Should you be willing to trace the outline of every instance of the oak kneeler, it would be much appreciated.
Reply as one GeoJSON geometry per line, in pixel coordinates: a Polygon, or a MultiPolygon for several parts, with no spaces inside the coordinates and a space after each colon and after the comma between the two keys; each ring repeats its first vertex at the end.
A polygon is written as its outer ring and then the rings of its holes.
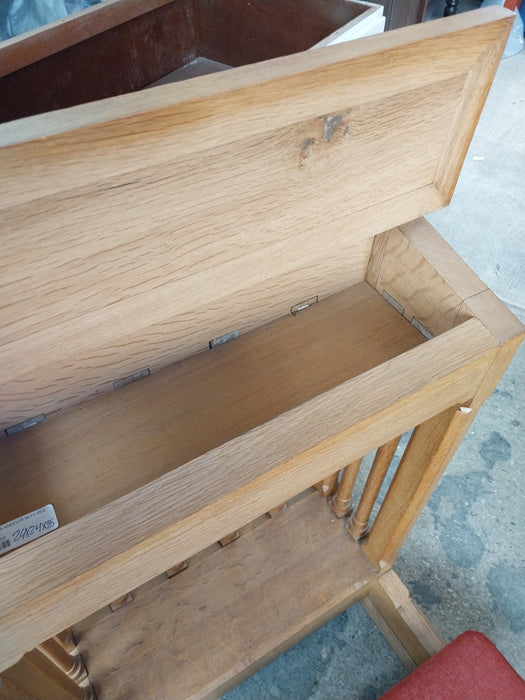
{"type": "Polygon", "coordinates": [[[448,203],[513,20],[513,13],[493,7],[368,38],[255,62],[218,73],[9,122],[0,127],[2,183],[2,359],[1,520],[8,523],[52,503],[59,527],[17,548],[2,544],[0,635],[2,693],[47,700],[95,696],[99,699],[215,698],[355,601],[361,601],[407,667],[419,665],[444,645],[392,568],[399,550],[481,405],[494,389],[524,335],[524,328],[422,216],[448,203]],[[354,488],[363,457],[375,452],[362,493],[354,488]],[[375,503],[385,479],[389,487],[379,509],[375,503]],[[403,450],[398,439],[409,430],[412,436],[403,450]]]}

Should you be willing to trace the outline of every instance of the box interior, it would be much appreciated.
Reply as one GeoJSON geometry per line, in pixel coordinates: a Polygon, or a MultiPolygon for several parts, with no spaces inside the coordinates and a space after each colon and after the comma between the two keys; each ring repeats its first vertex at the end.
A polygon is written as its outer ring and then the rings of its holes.
{"type": "MultiPolygon", "coordinates": [[[[152,85],[166,76],[169,82],[228,67],[248,64],[307,50],[368,10],[366,6],[344,0],[327,0],[321,3],[311,0],[270,0],[252,2],[248,0],[176,0],[155,8],[89,37],[0,78],[0,88],[4,96],[0,105],[0,118],[2,122],[130,92],[152,85]]],[[[75,31],[75,22],[82,20],[74,17],[68,19],[73,36],[81,31],[75,31]]],[[[101,5],[93,7],[92,11],[105,12],[105,8],[101,5]]],[[[38,41],[38,35],[28,37],[27,43],[38,41]]],[[[45,44],[46,39],[43,34],[39,41],[45,44]]]]}
{"type": "Polygon", "coordinates": [[[0,440],[2,490],[0,494],[1,521],[5,522],[48,503],[53,503],[60,524],[65,525],[278,416],[424,342],[426,338],[368,284],[363,282],[272,323],[168,367],[79,406],[51,416],[44,422],[0,440]]]}

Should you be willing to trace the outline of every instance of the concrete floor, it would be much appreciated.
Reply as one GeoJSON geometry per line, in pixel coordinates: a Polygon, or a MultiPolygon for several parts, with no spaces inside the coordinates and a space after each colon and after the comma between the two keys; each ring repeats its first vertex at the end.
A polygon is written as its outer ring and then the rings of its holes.
{"type": "MultiPolygon", "coordinates": [[[[525,678],[525,567],[524,563],[525,523],[523,500],[525,492],[525,379],[524,344],[491,398],[484,405],[401,552],[395,568],[433,624],[448,642],[467,628],[485,633],[525,678]]],[[[447,209],[428,216],[430,221],[478,274],[525,322],[525,152],[523,134],[525,91],[525,52],[503,60],[469,151],[453,201],[447,209]]],[[[226,695],[225,700],[375,700],[407,673],[359,604],[355,605],[226,695]]]]}

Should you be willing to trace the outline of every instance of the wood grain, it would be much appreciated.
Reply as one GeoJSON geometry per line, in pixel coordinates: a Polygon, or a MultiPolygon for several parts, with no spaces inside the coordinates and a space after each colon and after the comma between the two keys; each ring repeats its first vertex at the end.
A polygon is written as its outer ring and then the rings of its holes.
{"type": "Polygon", "coordinates": [[[13,663],[23,651],[165,570],[167,562],[184,560],[217,540],[365,454],[455,402],[469,401],[489,367],[496,342],[478,321],[472,320],[344,383],[269,421],[61,528],[8,554],[1,562],[4,590],[0,641],[10,653],[3,658],[5,664],[13,663]]]}
{"type": "Polygon", "coordinates": [[[137,591],[133,605],[101,620],[87,620],[75,626],[81,650],[87,659],[99,700],[164,700],[175,696],[178,700],[217,697],[354,601],[357,595],[377,574],[331,512],[324,499],[314,492],[292,505],[276,519],[268,521],[221,551],[215,552],[170,580],[144,591],[137,591]],[[155,664],[144,663],[145,658],[155,658],[155,664]],[[203,630],[207,638],[203,648],[203,630]]]}
{"type": "Polygon", "coordinates": [[[378,235],[374,239],[366,275],[366,279],[380,294],[385,290],[404,307],[404,316],[410,321],[414,316],[434,334],[438,334],[470,318],[477,317],[502,344],[523,332],[524,326],[487,287],[484,283],[439,234],[423,217],[378,235]]]}
{"type": "Polygon", "coordinates": [[[241,326],[244,331],[275,318],[275,305],[291,304],[313,294],[339,291],[342,277],[361,274],[356,263],[369,250],[365,238],[443,205],[443,197],[434,185],[437,168],[453,135],[441,127],[468,92],[468,77],[499,36],[505,34],[510,16],[498,7],[466,19],[458,18],[296,55],[186,82],[66,111],[50,119],[45,115],[3,127],[3,235],[2,381],[4,388],[2,426],[79,402],[109,388],[113,380],[145,366],[156,369],[202,349],[209,338],[241,326]],[[305,290],[291,301],[287,293],[305,290]],[[352,261],[341,256],[353,248],[352,261]],[[333,268],[337,281],[330,285],[333,268]]]}
{"type": "MultiPolygon", "coordinates": [[[[60,528],[2,557],[1,663],[8,668],[39,643],[273,509],[414,426],[418,426],[362,551],[379,570],[388,568],[478,407],[495,385],[522,337],[523,327],[457,264],[424,224],[404,224],[447,202],[513,16],[497,7],[479,12],[225,72],[5,125],[0,130],[3,175],[2,338],[3,427],[43,411],[49,421],[2,441],[9,498],[2,501],[6,513],[26,511],[40,498],[58,503],[60,528]],[[384,281],[430,319],[437,336],[427,342],[364,281],[380,288],[384,281]],[[109,395],[113,380],[147,367],[153,375],[109,395]],[[243,333],[239,339],[203,354],[209,340],[235,329],[243,333]],[[317,295],[322,301],[299,314],[275,321],[297,303],[317,295]],[[470,415],[456,410],[460,404],[474,408],[470,415]],[[353,285],[335,298],[323,298],[353,285]]],[[[267,605],[285,595],[284,608],[293,616],[280,628],[265,632],[251,663],[228,660],[228,678],[215,675],[209,686],[224,687],[337,610],[365,593],[371,579],[351,573],[335,598],[306,597],[295,610],[277,575],[267,605]]],[[[290,556],[282,557],[271,536],[258,554],[249,535],[229,544],[220,555],[261,557],[263,576],[269,575],[268,555],[277,555],[276,565],[295,567],[305,589],[318,582],[324,550],[317,542],[319,526],[302,549],[300,525],[290,556]]],[[[294,507],[253,530],[254,542],[273,525],[286,523],[294,507]]],[[[187,590],[219,593],[202,572],[187,590]]],[[[160,586],[185,586],[193,565],[160,586]]],[[[133,615],[138,599],[113,615],[133,615]]],[[[239,634],[254,633],[241,619],[239,634]]],[[[243,574],[228,566],[224,578],[243,574]]],[[[240,606],[257,607],[248,594],[240,606]]]]}
{"type": "Polygon", "coordinates": [[[165,370],[57,416],[29,430],[7,438],[0,443],[0,518],[5,522],[38,508],[45,503],[53,503],[60,524],[65,525],[264,423],[422,343],[425,339],[364,282],[292,316],[288,316],[212,351],[207,351],[165,370]]]}
{"type": "Polygon", "coordinates": [[[36,648],[23,655],[25,656],[13,666],[3,672],[3,676],[16,687],[21,689],[38,700],[93,700],[90,689],[81,687],[68,676],[43,653],[36,648]]]}
{"type": "Polygon", "coordinates": [[[368,593],[360,602],[371,617],[405,666],[411,670],[425,661],[440,650],[445,645],[444,641],[411,597],[408,590],[401,580],[393,570],[389,570],[379,577],[371,587],[368,593]]]}
{"type": "MultiPolygon", "coordinates": [[[[410,322],[415,316],[434,336],[453,327],[459,321],[469,317],[464,311],[463,305],[464,299],[452,286],[447,283],[418,247],[412,244],[399,227],[380,235],[382,251],[377,245],[374,249],[374,261],[369,267],[370,274],[367,273],[367,279],[380,294],[385,291],[403,307],[405,318],[410,322]]],[[[479,287],[485,286],[478,279],[479,287]]]]}

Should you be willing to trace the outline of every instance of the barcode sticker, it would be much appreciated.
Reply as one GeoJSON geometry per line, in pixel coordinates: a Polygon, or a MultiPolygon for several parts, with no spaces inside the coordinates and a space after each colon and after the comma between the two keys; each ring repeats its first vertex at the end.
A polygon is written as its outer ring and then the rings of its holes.
{"type": "Polygon", "coordinates": [[[19,517],[7,523],[0,526],[0,555],[21,546],[44,535],[58,528],[58,521],[53,506],[49,504],[28,514],[19,517]]]}

